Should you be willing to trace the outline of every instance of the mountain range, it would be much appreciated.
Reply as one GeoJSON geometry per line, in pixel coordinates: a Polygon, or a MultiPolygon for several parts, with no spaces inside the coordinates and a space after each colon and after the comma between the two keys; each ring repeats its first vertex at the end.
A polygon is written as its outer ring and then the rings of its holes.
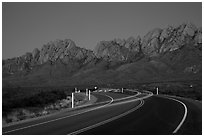
{"type": "Polygon", "coordinates": [[[78,46],[70,39],[59,40],[51,41],[43,45],[41,49],[36,49],[21,56],[3,60],[2,63],[2,77],[3,87],[43,87],[85,85],[101,85],[122,84],[137,83],[154,82],[169,81],[192,80],[202,80],[202,28],[198,28],[191,23],[184,23],[177,26],[169,26],[165,28],[156,28],[150,31],[142,38],[139,36],[135,38],[133,36],[126,39],[116,39],[108,41],[100,41],[92,51],[78,46]]]}

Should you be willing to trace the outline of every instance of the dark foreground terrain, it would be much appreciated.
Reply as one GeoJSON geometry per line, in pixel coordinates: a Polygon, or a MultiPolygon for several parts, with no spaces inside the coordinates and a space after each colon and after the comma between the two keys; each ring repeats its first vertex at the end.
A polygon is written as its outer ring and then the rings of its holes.
{"type": "Polygon", "coordinates": [[[137,94],[131,97],[127,98],[128,96],[123,93],[115,93],[101,92],[99,93],[94,93],[94,96],[99,97],[98,104],[83,108],[75,113],[65,112],[56,114],[49,117],[7,127],[3,127],[3,134],[13,134],[17,135],[22,134],[36,134],[40,135],[45,134],[79,134],[110,135],[128,134],[132,135],[137,134],[146,135],[150,134],[152,135],[185,134],[183,135],[192,134],[202,134],[202,116],[201,103],[192,101],[191,100],[172,97],[160,95],[157,96],[146,93],[137,94]],[[186,107],[185,109],[184,104],[186,107]]]}
{"type": "MultiPolygon", "coordinates": [[[[41,115],[37,113],[44,111],[42,110],[47,106],[55,103],[60,100],[65,99],[68,97],[66,96],[71,96],[71,92],[74,92],[74,87],[60,87],[62,88],[56,87],[38,87],[33,88],[25,87],[19,87],[17,88],[3,88],[2,97],[2,114],[5,121],[3,122],[8,123],[14,122],[16,121],[34,117],[39,115],[41,115]],[[26,112],[22,111],[24,110],[28,111],[26,112]],[[30,114],[30,113],[34,113],[35,114],[30,114]]],[[[107,85],[102,85],[98,87],[104,88],[102,87],[109,88],[121,88],[123,87],[129,89],[133,89],[146,90],[150,91],[155,94],[157,86],[159,90],[159,94],[167,95],[171,95],[180,97],[184,97],[189,99],[202,101],[202,81],[172,81],[170,82],[147,83],[140,84],[136,83],[135,84],[107,85]]],[[[83,92],[85,92],[85,87],[87,87],[93,91],[94,89],[93,90],[94,85],[90,86],[81,86],[77,88],[83,92]]],[[[67,107],[71,107],[70,103],[67,107]]],[[[78,98],[78,100],[83,100],[79,98],[78,98]]],[[[58,111],[57,108],[56,111],[58,111]]]]}

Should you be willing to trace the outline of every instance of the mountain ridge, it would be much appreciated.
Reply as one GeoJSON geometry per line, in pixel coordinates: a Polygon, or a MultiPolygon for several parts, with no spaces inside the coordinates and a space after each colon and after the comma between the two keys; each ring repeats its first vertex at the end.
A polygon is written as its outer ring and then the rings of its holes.
{"type": "Polygon", "coordinates": [[[3,60],[2,64],[3,82],[3,88],[11,85],[20,86],[37,86],[44,85],[48,86],[59,85],[70,85],[91,84],[93,83],[98,84],[121,83],[135,83],[143,81],[147,81],[175,79],[202,79],[201,75],[202,73],[202,29],[190,23],[184,23],[175,27],[169,26],[163,29],[157,28],[150,31],[142,38],[139,36],[135,38],[130,36],[128,39],[116,39],[108,41],[100,41],[93,50],[90,50],[76,46],[75,42],[70,39],[52,41],[44,44],[40,50],[36,48],[31,52],[28,52],[24,55],[15,58],[3,60]]]}

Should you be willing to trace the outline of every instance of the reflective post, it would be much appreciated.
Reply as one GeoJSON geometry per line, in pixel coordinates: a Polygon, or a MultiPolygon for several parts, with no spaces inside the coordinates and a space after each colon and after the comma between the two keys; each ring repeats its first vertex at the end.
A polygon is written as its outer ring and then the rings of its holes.
{"type": "Polygon", "coordinates": [[[71,104],[72,102],[72,108],[74,108],[74,93],[72,93],[72,99],[71,104]]]}
{"type": "Polygon", "coordinates": [[[88,89],[86,89],[86,96],[88,96],[88,89]]]}
{"type": "Polygon", "coordinates": [[[90,101],[90,91],[89,89],[88,98],[90,101]]]}
{"type": "Polygon", "coordinates": [[[159,90],[157,86],[156,91],[158,92],[156,94],[158,95],[159,94],[159,90]]]}

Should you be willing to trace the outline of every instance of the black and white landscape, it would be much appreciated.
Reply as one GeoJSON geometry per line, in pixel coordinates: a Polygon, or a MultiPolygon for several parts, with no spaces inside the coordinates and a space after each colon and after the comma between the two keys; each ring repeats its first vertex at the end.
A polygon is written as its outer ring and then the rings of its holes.
{"type": "MultiPolygon", "coordinates": [[[[2,134],[13,134],[18,135],[25,134],[29,135],[36,134],[41,135],[60,134],[125,135],[157,135],[182,134],[186,135],[193,134],[202,134],[202,29],[199,23],[202,19],[200,12],[194,21],[194,13],[201,11],[202,3],[157,3],[152,3],[152,9],[150,3],[102,3],[41,3],[27,3],[3,3],[3,44],[2,75],[2,134]],[[20,38],[25,37],[30,38],[27,34],[35,34],[36,38],[47,39],[52,37],[46,26],[48,21],[52,25],[50,18],[44,15],[50,15],[55,20],[60,18],[44,11],[52,9],[62,15],[61,19],[65,21],[65,17],[66,13],[61,13],[65,9],[69,10],[71,4],[75,9],[82,8],[73,12],[79,12],[81,16],[85,21],[90,23],[95,28],[99,28],[102,32],[86,29],[87,32],[81,31],[77,27],[83,27],[74,16],[79,17],[73,13],[73,16],[67,17],[67,21],[72,23],[67,23],[67,27],[72,26],[77,28],[75,32],[79,34],[79,41],[83,36],[91,39],[92,35],[105,36],[95,44],[94,48],[80,44],[69,37],[51,39],[47,42],[37,46],[31,46],[32,51],[27,51],[22,55],[9,57],[5,56],[14,50],[24,51],[27,44],[35,45],[31,42],[25,44],[20,46],[16,45],[8,46],[11,42],[16,40],[13,35],[20,38]],[[137,36],[130,36],[122,38],[118,38],[118,33],[128,34],[132,21],[139,22],[144,18],[144,27],[149,24],[151,27],[151,22],[145,22],[147,17],[141,13],[141,16],[134,16],[134,10],[120,12],[130,14],[130,18],[139,18],[135,20],[130,20],[126,19],[125,23],[116,34],[115,38],[111,39],[105,40],[106,35],[112,35],[114,29],[107,32],[99,27],[102,25],[108,27],[109,22],[112,28],[118,29],[118,25],[112,25],[115,23],[120,23],[116,15],[122,14],[118,11],[122,8],[128,9],[133,7],[137,8],[137,4],[142,4],[144,9],[155,12],[157,20],[152,19],[152,24],[159,23],[141,35],[136,32],[137,36]],[[22,11],[23,4],[28,15],[24,16],[34,19],[34,15],[47,18],[47,22],[40,21],[45,30],[38,29],[34,22],[33,27],[30,32],[25,29],[29,26],[22,27],[22,32],[18,32],[19,36],[10,29],[16,30],[21,29],[18,19],[13,16],[16,9],[21,8],[22,11]],[[179,18],[175,17],[168,17],[173,20],[174,24],[168,23],[164,27],[158,22],[167,23],[162,20],[166,18],[165,12],[170,14],[177,13],[179,18]],[[103,23],[99,23],[96,18],[92,18],[94,10],[101,19],[105,16],[103,20],[109,17],[110,20],[103,23]],[[174,11],[162,11],[158,12],[162,5],[168,7],[175,7],[174,11]],[[111,15],[104,14],[100,7],[106,7],[111,15]],[[41,16],[36,10],[32,11],[32,5],[37,10],[43,8],[41,16]],[[184,13],[187,6],[193,14],[184,13]],[[10,21],[16,21],[16,25],[10,21]],[[87,13],[88,8],[92,8],[87,13]],[[187,16],[190,20],[185,20],[187,16]],[[92,7],[96,5],[96,9],[92,7]],[[61,6],[63,10],[59,10],[61,6]],[[154,9],[158,6],[158,10],[154,9]],[[180,18],[181,14],[184,18],[180,18]],[[87,20],[83,18],[87,16],[87,20]],[[111,12],[110,7],[113,7],[111,12]]],[[[53,29],[61,29],[59,22],[53,29]]],[[[19,16],[26,14],[19,11],[19,16]]],[[[25,25],[30,21],[25,19],[25,25]]],[[[40,20],[35,20],[37,25],[40,20]]],[[[61,32],[53,31],[57,34],[61,32]]]]}

